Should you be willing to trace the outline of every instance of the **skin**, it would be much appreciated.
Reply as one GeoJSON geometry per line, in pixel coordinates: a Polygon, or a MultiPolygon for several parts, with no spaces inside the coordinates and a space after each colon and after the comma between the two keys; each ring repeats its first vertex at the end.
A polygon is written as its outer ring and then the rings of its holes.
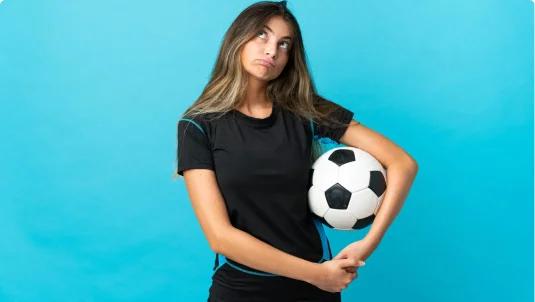
{"type": "MultiPolygon", "coordinates": [[[[360,149],[369,153],[377,159],[387,169],[387,189],[383,200],[376,216],[367,235],[362,239],[355,242],[351,243],[340,251],[333,259],[351,259],[365,261],[377,247],[382,239],[387,230],[399,212],[406,198],[418,171],[418,165],[414,158],[399,146],[381,134],[367,127],[362,124],[352,120],[344,134],[340,139],[340,143],[360,149]]],[[[354,267],[347,270],[350,271],[355,271],[354,267]]]]}
{"type": "MultiPolygon", "coordinates": [[[[183,171],[186,187],[196,216],[212,250],[247,266],[263,271],[307,282],[327,291],[339,292],[346,288],[358,276],[357,269],[378,245],[386,230],[398,212],[417,171],[416,161],[400,147],[380,134],[353,120],[340,140],[345,145],[356,147],[368,152],[377,159],[388,169],[387,178],[387,191],[370,231],[364,239],[351,243],[331,260],[320,264],[308,261],[279,250],[247,233],[232,226],[229,219],[224,200],[217,184],[215,172],[209,169],[190,169],[183,171]]],[[[265,24],[271,29],[259,34],[245,44],[240,55],[242,65],[249,76],[248,85],[245,98],[238,110],[249,116],[263,118],[271,114],[272,104],[266,95],[267,82],[279,76],[288,61],[285,36],[291,36],[291,27],[281,17],[275,16],[265,24]],[[268,67],[261,65],[259,59],[272,59],[275,66],[268,67]]]]}
{"type": "Polygon", "coordinates": [[[248,84],[245,97],[238,109],[245,114],[253,117],[262,118],[270,115],[272,108],[272,102],[268,98],[266,94],[266,90],[268,82],[278,77],[284,69],[287,63],[292,40],[292,31],[290,26],[282,17],[274,16],[265,24],[264,29],[259,32],[256,36],[244,45],[240,55],[241,64],[248,75],[248,84]],[[261,59],[273,61],[274,66],[266,66],[261,63],[261,59]]]}

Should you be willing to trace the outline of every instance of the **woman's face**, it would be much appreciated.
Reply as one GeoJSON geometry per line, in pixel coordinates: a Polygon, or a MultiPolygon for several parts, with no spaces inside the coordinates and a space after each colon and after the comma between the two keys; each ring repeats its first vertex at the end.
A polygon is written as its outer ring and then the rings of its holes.
{"type": "Polygon", "coordinates": [[[283,70],[288,60],[292,41],[291,28],[289,24],[280,16],[273,16],[256,35],[256,36],[245,44],[241,52],[241,64],[249,75],[263,81],[269,81],[278,77],[283,70]]]}

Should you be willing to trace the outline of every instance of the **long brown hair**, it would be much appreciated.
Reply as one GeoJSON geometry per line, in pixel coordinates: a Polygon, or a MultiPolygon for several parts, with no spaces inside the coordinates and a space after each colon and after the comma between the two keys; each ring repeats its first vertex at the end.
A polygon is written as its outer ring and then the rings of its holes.
{"type": "MultiPolygon", "coordinates": [[[[267,86],[267,96],[281,107],[293,112],[298,116],[306,120],[313,119],[315,123],[326,124],[332,127],[339,127],[344,126],[334,120],[329,119],[328,115],[337,108],[329,102],[319,102],[325,99],[317,94],[313,81],[309,72],[300,27],[295,17],[286,6],[286,1],[260,1],[249,6],[238,15],[226,32],[208,83],[196,101],[184,112],[183,116],[193,116],[206,113],[219,113],[216,118],[238,107],[245,95],[247,84],[247,75],[242,66],[240,59],[240,53],[245,43],[252,39],[273,16],[281,16],[289,25],[293,32],[293,41],[289,51],[288,61],[284,69],[278,77],[270,81],[267,86]]],[[[321,143],[315,139],[312,143],[312,150],[311,163],[322,154],[321,143]]]]}

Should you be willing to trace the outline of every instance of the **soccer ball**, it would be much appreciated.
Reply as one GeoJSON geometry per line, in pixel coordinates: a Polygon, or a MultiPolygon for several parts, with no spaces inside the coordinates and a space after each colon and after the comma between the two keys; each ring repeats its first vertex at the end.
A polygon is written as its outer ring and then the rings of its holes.
{"type": "Polygon", "coordinates": [[[386,188],[386,173],[382,165],[370,154],[360,149],[352,147],[338,147],[330,150],[321,155],[313,164],[310,170],[310,180],[311,186],[308,191],[308,202],[311,212],[317,216],[321,222],[331,228],[342,230],[348,230],[361,229],[370,225],[373,221],[383,199],[386,188]]]}

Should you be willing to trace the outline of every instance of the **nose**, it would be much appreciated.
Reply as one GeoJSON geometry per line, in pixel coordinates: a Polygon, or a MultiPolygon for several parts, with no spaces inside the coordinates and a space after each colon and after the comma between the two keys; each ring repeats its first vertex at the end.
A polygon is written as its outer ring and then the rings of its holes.
{"type": "Polygon", "coordinates": [[[267,43],[267,44],[265,48],[265,54],[272,57],[274,60],[277,52],[276,42],[274,43],[267,43]]]}

